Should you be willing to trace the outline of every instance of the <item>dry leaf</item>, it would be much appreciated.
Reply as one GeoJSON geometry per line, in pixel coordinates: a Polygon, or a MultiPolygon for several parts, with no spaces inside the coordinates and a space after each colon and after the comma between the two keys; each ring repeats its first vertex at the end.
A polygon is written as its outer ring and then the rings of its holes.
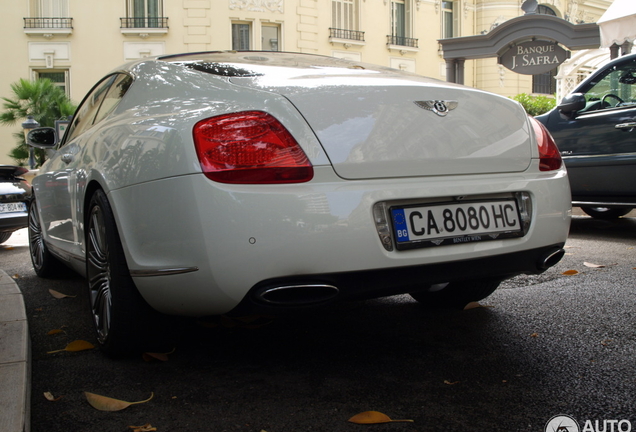
{"type": "Polygon", "coordinates": [[[478,302],[469,302],[464,308],[464,310],[467,310],[479,308],[494,308],[494,306],[490,305],[483,305],[478,302]]]}
{"type": "Polygon", "coordinates": [[[68,344],[64,349],[52,351],[47,352],[47,354],[57,353],[62,351],[75,352],[93,349],[95,346],[89,342],[82,340],[77,340],[68,344]]]}
{"type": "Polygon", "coordinates": [[[579,273],[577,270],[568,270],[562,273],[562,274],[567,276],[571,276],[576,275],[579,273]]]}
{"type": "Polygon", "coordinates": [[[413,420],[393,420],[386,415],[380,412],[374,411],[367,411],[358,414],[350,418],[348,421],[352,423],[361,424],[374,424],[396,422],[413,422],[413,420]]]}
{"type": "Polygon", "coordinates": [[[157,431],[157,428],[152,426],[151,424],[147,423],[147,424],[140,426],[129,426],[130,429],[133,429],[133,432],[148,432],[157,431]]]}
{"type": "Polygon", "coordinates": [[[536,333],[533,333],[529,336],[535,338],[536,338],[540,335],[539,334],[535,332],[536,333]]]}
{"type": "Polygon", "coordinates": [[[456,381],[452,382],[448,380],[444,380],[444,384],[451,385],[455,385],[460,383],[460,381],[456,381]]]}
{"type": "Polygon", "coordinates": [[[128,402],[107,397],[95,394],[89,392],[85,392],[86,397],[91,406],[98,410],[111,412],[114,411],[119,411],[124,409],[132,405],[145,403],[149,401],[154,397],[154,393],[151,393],[151,396],[147,399],[142,401],[132,402],[128,402]]]}
{"type": "Polygon", "coordinates": [[[588,262],[584,262],[583,264],[585,267],[596,268],[604,268],[606,267],[602,264],[593,264],[588,262]]]}
{"type": "Polygon", "coordinates": [[[610,342],[614,341],[611,339],[607,339],[603,341],[600,343],[604,346],[608,346],[610,342]]]}
{"type": "Polygon", "coordinates": [[[21,278],[22,277],[18,274],[14,274],[12,277],[13,279],[17,279],[16,280],[21,278]]]}
{"type": "Polygon", "coordinates": [[[50,294],[55,298],[57,299],[68,298],[66,297],[73,298],[77,296],[67,295],[51,289],[49,289],[50,294]]]}
{"type": "Polygon", "coordinates": [[[53,329],[55,330],[51,330],[46,334],[49,335],[53,335],[65,332],[61,329],[53,329]]]}
{"type": "Polygon", "coordinates": [[[147,352],[142,354],[142,357],[144,361],[149,362],[156,360],[163,361],[163,362],[168,361],[168,356],[176,351],[176,347],[169,352],[163,353],[155,353],[147,352]]]}
{"type": "Polygon", "coordinates": [[[167,354],[161,353],[143,353],[142,355],[142,359],[147,362],[151,362],[155,360],[158,360],[164,362],[168,361],[168,357],[167,354]]]}
{"type": "Polygon", "coordinates": [[[59,400],[62,398],[61,396],[56,398],[51,394],[53,393],[48,392],[44,392],[44,397],[48,400],[54,402],[59,400]]]}

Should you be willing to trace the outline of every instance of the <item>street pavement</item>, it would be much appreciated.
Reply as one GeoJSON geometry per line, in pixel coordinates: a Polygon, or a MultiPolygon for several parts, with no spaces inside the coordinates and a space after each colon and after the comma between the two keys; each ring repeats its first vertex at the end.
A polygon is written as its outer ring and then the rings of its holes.
{"type": "MultiPolygon", "coordinates": [[[[285,320],[250,334],[220,333],[207,334],[204,328],[185,335],[173,362],[151,368],[134,361],[117,363],[122,373],[113,374],[107,360],[98,360],[97,366],[86,365],[87,358],[71,357],[65,360],[70,372],[57,371],[51,360],[41,361],[43,371],[37,374],[38,430],[69,430],[68,425],[89,424],[94,415],[74,406],[78,396],[68,395],[61,414],[40,397],[44,377],[53,380],[53,371],[77,387],[94,386],[88,389],[105,394],[124,387],[126,381],[133,382],[128,400],[141,399],[141,383],[155,391],[154,410],[148,406],[113,417],[99,416],[100,430],[124,430],[116,424],[133,424],[140,412],[152,418],[159,431],[178,430],[355,431],[345,419],[361,410],[380,410],[396,418],[413,418],[416,423],[379,426],[373,431],[506,430],[542,431],[550,417],[565,413],[577,418],[583,430],[636,430],[636,354],[636,270],[636,217],[612,223],[575,215],[574,232],[568,241],[566,258],[543,275],[521,276],[509,281],[473,311],[422,314],[417,305],[406,296],[365,302],[323,316],[285,320]]],[[[7,375],[4,363],[0,367],[0,432],[21,432],[29,428],[29,373],[18,374],[25,384],[5,386],[7,375]],[[10,424],[5,407],[12,406],[22,419],[10,424]],[[17,396],[5,398],[3,389],[15,390],[17,396]]],[[[22,345],[10,366],[28,364],[28,338],[9,342],[4,321],[0,333],[0,361],[11,346],[22,345]]],[[[12,274],[0,273],[0,305],[21,298],[12,274]]],[[[9,321],[0,307],[2,320],[26,325],[26,315],[23,311],[9,321]]],[[[19,235],[3,247],[24,247],[26,238],[19,235]]],[[[26,264],[2,264],[12,273],[23,272],[26,264]]],[[[37,359],[46,357],[46,350],[38,347],[37,359]]]]}

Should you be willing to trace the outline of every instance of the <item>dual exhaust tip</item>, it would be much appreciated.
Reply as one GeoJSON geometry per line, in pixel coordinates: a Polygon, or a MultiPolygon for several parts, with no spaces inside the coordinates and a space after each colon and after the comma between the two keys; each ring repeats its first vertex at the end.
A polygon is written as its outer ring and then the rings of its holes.
{"type": "MultiPolygon", "coordinates": [[[[335,286],[327,284],[297,284],[295,285],[286,285],[262,288],[255,292],[254,298],[258,303],[273,307],[282,307],[293,308],[317,306],[324,305],[336,300],[341,291],[335,286]]],[[[537,263],[538,269],[542,271],[552,267],[562,259],[565,253],[564,249],[558,248],[546,253],[540,257],[537,263]]]]}

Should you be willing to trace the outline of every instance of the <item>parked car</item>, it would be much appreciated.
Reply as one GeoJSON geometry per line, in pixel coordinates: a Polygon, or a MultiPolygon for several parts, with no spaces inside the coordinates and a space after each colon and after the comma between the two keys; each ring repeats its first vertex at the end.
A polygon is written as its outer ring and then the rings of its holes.
{"type": "Polygon", "coordinates": [[[8,165],[0,165],[0,244],[6,242],[11,236],[13,232],[19,229],[26,228],[28,223],[28,209],[32,194],[32,190],[31,186],[24,178],[20,177],[29,171],[23,167],[8,165]]]}
{"type": "Polygon", "coordinates": [[[154,312],[194,317],[298,309],[328,305],[333,302],[408,293],[425,305],[461,307],[490,295],[502,280],[524,273],[541,273],[561,259],[571,216],[569,181],[556,147],[549,134],[513,100],[476,90],[386,68],[320,56],[273,52],[219,52],[164,56],[132,62],[106,75],[83,99],[60,144],[53,129],[39,128],[29,133],[30,144],[55,150],[34,181],[35,198],[30,211],[31,256],[36,273],[44,278],[64,262],[87,278],[97,339],[105,353],[116,354],[143,347],[153,327],[154,312]]]}
{"type": "Polygon", "coordinates": [[[578,206],[590,216],[605,219],[613,219],[629,213],[636,205],[636,182],[632,181],[636,174],[636,53],[616,59],[600,68],[586,79],[553,110],[536,118],[547,127],[556,142],[568,170],[571,185],[573,205],[578,206]]]}

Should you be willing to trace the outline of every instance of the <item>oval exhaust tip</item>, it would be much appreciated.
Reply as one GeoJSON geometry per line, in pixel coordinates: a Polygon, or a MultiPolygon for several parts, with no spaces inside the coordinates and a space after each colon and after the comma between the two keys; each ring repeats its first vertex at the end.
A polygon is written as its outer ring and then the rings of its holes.
{"type": "Polygon", "coordinates": [[[564,249],[558,249],[547,254],[539,261],[538,266],[541,270],[547,269],[553,266],[559,262],[563,257],[565,253],[564,249]]]}
{"type": "Polygon", "coordinates": [[[332,285],[320,284],[309,284],[307,285],[295,285],[266,288],[260,291],[256,295],[256,299],[270,306],[287,307],[296,307],[313,306],[327,303],[333,300],[338,296],[339,292],[338,288],[332,285]]]}

